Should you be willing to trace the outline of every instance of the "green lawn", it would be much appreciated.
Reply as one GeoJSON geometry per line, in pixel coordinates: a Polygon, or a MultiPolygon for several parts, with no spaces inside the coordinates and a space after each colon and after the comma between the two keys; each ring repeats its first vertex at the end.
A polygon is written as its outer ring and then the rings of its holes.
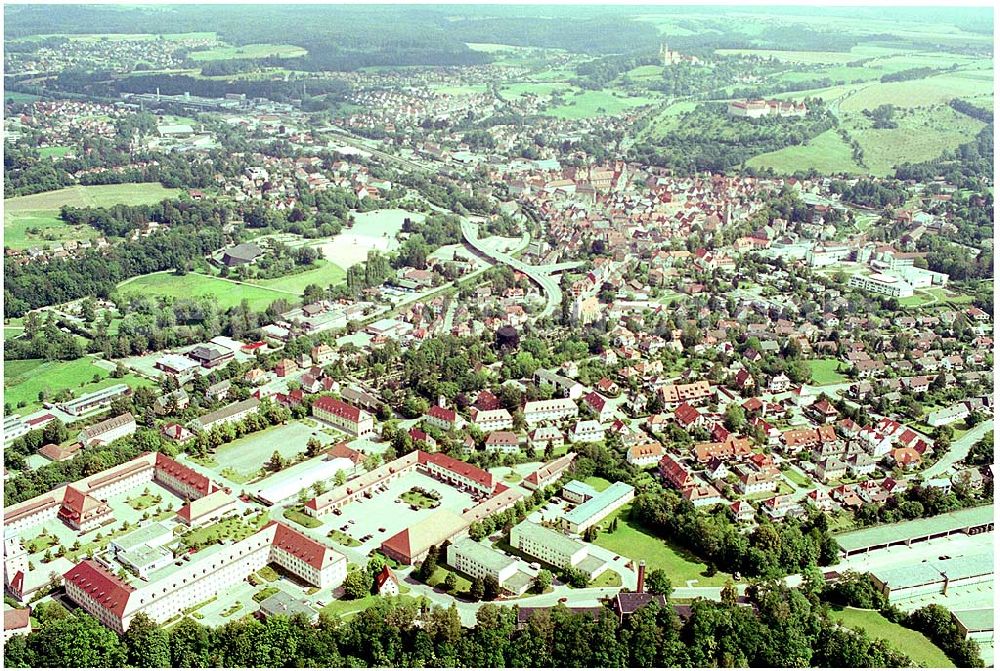
{"type": "Polygon", "coordinates": [[[404,594],[397,596],[388,598],[375,595],[353,600],[345,599],[334,600],[321,609],[321,612],[329,616],[337,616],[346,619],[374,605],[381,600],[388,600],[397,605],[415,604],[419,601],[414,597],[404,594]]]}
{"type": "Polygon", "coordinates": [[[607,489],[611,484],[611,482],[603,478],[596,476],[591,476],[583,480],[583,482],[596,490],[596,491],[601,492],[607,489]]]}
{"type": "Polygon", "coordinates": [[[532,95],[542,97],[548,97],[558,92],[570,95],[574,88],[570,85],[564,82],[521,82],[504,85],[500,90],[500,96],[506,100],[513,100],[522,96],[532,95]]]}
{"type": "Polygon", "coordinates": [[[243,284],[194,273],[179,276],[168,271],[149,274],[129,279],[118,285],[118,290],[125,295],[135,294],[176,298],[191,298],[201,296],[215,296],[221,309],[226,309],[239,305],[242,300],[247,299],[252,310],[263,311],[273,302],[282,298],[295,302],[299,296],[274,289],[243,284]]]}
{"type": "Polygon", "coordinates": [[[284,58],[292,58],[307,55],[307,50],[294,45],[284,44],[251,44],[237,47],[220,46],[206,50],[190,52],[189,57],[194,61],[200,61],[265,58],[273,56],[284,58]]]}
{"type": "Polygon", "coordinates": [[[315,528],[322,526],[322,522],[317,519],[306,514],[300,509],[290,508],[283,511],[283,516],[287,519],[297,524],[307,528],[315,528]]]}
{"type": "Polygon", "coordinates": [[[111,185],[77,186],[26,196],[21,196],[4,200],[4,246],[17,249],[43,245],[47,242],[74,240],[85,240],[101,236],[97,230],[86,226],[69,227],[58,217],[59,209],[64,205],[79,207],[106,207],[117,204],[135,205],[155,203],[176,196],[180,189],[167,189],[158,183],[140,183],[111,185]]]}
{"type": "MultiPolygon", "coordinates": [[[[595,544],[608,549],[622,556],[628,557],[637,563],[641,558],[646,561],[648,571],[659,568],[665,571],[675,587],[685,586],[687,580],[698,580],[696,586],[721,586],[729,576],[721,571],[710,577],[702,575],[708,566],[680,547],[660,539],[628,521],[627,512],[631,506],[627,505],[618,512],[618,529],[610,534],[602,531],[598,536],[595,544]]],[[[601,525],[607,529],[609,520],[601,525]]]]}
{"type": "Polygon", "coordinates": [[[783,475],[800,487],[809,487],[811,484],[810,480],[798,472],[790,468],[781,470],[783,475]]]}
{"type": "Polygon", "coordinates": [[[356,547],[361,545],[361,543],[352,537],[338,529],[333,529],[328,533],[328,537],[335,543],[347,547],[356,547]]]}
{"type": "Polygon", "coordinates": [[[616,572],[610,569],[608,569],[595,578],[589,585],[591,587],[620,587],[622,584],[621,576],[616,572]]]}
{"type": "Polygon", "coordinates": [[[308,285],[315,284],[325,289],[331,285],[339,285],[346,280],[346,271],[338,265],[325,260],[321,260],[317,262],[318,267],[313,269],[279,278],[262,280],[251,280],[251,283],[265,288],[301,294],[308,285]]]}
{"type": "Polygon", "coordinates": [[[132,387],[151,386],[152,381],[131,374],[121,378],[111,378],[109,371],[94,364],[94,359],[90,357],[82,357],[72,361],[56,361],[46,362],[40,359],[9,361],[4,364],[4,400],[17,408],[22,401],[26,403],[16,411],[20,414],[26,414],[42,407],[37,397],[40,391],[45,391],[48,398],[53,398],[61,389],[70,389],[75,397],[121,383],[127,384],[132,387]],[[101,379],[97,382],[91,382],[96,374],[101,379]]]}
{"type": "Polygon", "coordinates": [[[60,158],[72,150],[72,147],[64,146],[54,146],[50,147],[39,148],[39,153],[42,158],[53,157],[60,158]]]}
{"type": "Polygon", "coordinates": [[[444,590],[444,583],[449,573],[454,575],[456,579],[456,587],[450,594],[457,595],[468,592],[471,587],[471,581],[460,573],[456,571],[450,570],[447,566],[443,566],[439,564],[430,578],[427,584],[432,587],[440,587],[444,590]]]}
{"type": "Polygon", "coordinates": [[[401,500],[408,504],[427,509],[438,506],[438,502],[422,493],[412,490],[408,491],[403,493],[400,497],[401,500]]]}
{"type": "Polygon", "coordinates": [[[935,645],[923,634],[891,622],[876,611],[847,608],[841,610],[832,610],[830,615],[833,620],[842,622],[845,626],[864,629],[872,639],[885,639],[891,646],[907,655],[917,664],[927,667],[951,667],[955,666],[942,650],[935,645]]]}
{"type": "Polygon", "coordinates": [[[746,162],[748,167],[759,168],[772,168],[779,173],[786,174],[813,169],[825,174],[837,174],[841,173],[860,174],[866,172],[853,160],[851,148],[835,130],[831,129],[809,140],[806,144],[785,147],[779,150],[757,155],[746,162]]]}
{"type": "Polygon", "coordinates": [[[844,375],[837,372],[837,368],[843,363],[833,358],[826,358],[824,359],[810,360],[808,363],[812,373],[812,381],[818,385],[825,385],[842,383],[850,380],[844,375]]]}
{"type": "Polygon", "coordinates": [[[224,540],[228,539],[237,542],[246,538],[261,528],[268,520],[268,513],[264,512],[252,517],[245,517],[239,516],[225,519],[208,526],[193,529],[182,536],[183,543],[190,547],[195,545],[202,546],[208,545],[219,540],[224,540]]]}

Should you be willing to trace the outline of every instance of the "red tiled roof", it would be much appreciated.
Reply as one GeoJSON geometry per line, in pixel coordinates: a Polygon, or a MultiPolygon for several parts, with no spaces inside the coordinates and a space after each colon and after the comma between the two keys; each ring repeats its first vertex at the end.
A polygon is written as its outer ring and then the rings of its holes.
{"type": "Polygon", "coordinates": [[[72,584],[84,591],[97,603],[110,611],[116,617],[121,618],[124,612],[131,594],[135,589],[109,572],[94,560],[86,559],[65,573],[63,577],[65,584],[72,584]]]}
{"type": "Polygon", "coordinates": [[[25,629],[30,625],[30,609],[25,608],[23,609],[12,609],[4,610],[4,631],[25,629]]]}
{"type": "Polygon", "coordinates": [[[155,467],[157,471],[163,471],[175,479],[193,487],[203,495],[207,495],[213,492],[216,488],[212,483],[209,478],[188,467],[181,464],[161,453],[156,453],[155,467]]]}
{"type": "Polygon", "coordinates": [[[442,406],[435,405],[429,409],[427,414],[432,417],[450,423],[456,421],[457,414],[455,410],[441,407],[442,406]]]}
{"type": "Polygon", "coordinates": [[[493,487],[494,483],[492,475],[488,472],[471,464],[465,462],[454,458],[442,453],[437,453],[431,454],[421,451],[419,453],[419,462],[424,464],[429,463],[433,463],[447,470],[472,480],[486,487],[493,487]]]}
{"type": "Polygon", "coordinates": [[[498,397],[488,390],[482,390],[479,394],[476,400],[472,405],[477,408],[483,411],[500,409],[502,405],[498,397]]]}
{"type": "Polygon", "coordinates": [[[675,418],[684,426],[688,426],[697,420],[700,416],[698,410],[686,402],[683,402],[675,411],[675,418]]]}
{"type": "Polygon", "coordinates": [[[391,581],[398,585],[398,580],[388,566],[386,565],[376,577],[376,589],[380,589],[386,582],[391,581]]]}
{"type": "Polygon", "coordinates": [[[319,542],[277,521],[271,521],[265,528],[273,526],[276,528],[272,545],[290,553],[318,570],[323,568],[333,557],[333,550],[319,542]]]}
{"type": "Polygon", "coordinates": [[[691,481],[691,475],[687,469],[677,458],[670,454],[666,454],[660,461],[659,469],[661,474],[670,484],[679,489],[684,489],[691,481]]]}
{"type": "Polygon", "coordinates": [[[313,402],[314,413],[316,408],[353,422],[358,422],[360,418],[361,410],[341,400],[330,397],[322,397],[313,402]]]}

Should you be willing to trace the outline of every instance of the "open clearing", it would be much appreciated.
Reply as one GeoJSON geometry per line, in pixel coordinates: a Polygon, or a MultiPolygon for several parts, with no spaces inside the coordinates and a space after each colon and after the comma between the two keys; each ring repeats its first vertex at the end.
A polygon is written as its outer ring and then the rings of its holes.
{"type": "Polygon", "coordinates": [[[399,244],[395,237],[401,229],[405,218],[409,217],[414,221],[423,221],[426,215],[399,209],[387,209],[356,213],[354,225],[318,247],[326,259],[343,269],[365,261],[369,250],[392,251],[398,248],[399,244]]]}
{"type": "Polygon", "coordinates": [[[298,301],[298,294],[265,287],[239,283],[196,273],[190,273],[179,276],[170,271],[164,271],[129,279],[118,285],[118,291],[125,295],[137,294],[155,297],[190,298],[205,296],[214,296],[222,310],[237,306],[246,298],[251,309],[257,311],[264,311],[274,300],[285,299],[294,302],[298,301]]]}
{"type": "Polygon", "coordinates": [[[293,45],[285,44],[251,44],[238,47],[229,47],[221,46],[202,51],[192,51],[189,56],[193,61],[200,61],[265,58],[273,56],[281,58],[292,58],[304,56],[308,53],[306,49],[293,45]]]}
{"type": "Polygon", "coordinates": [[[320,259],[317,268],[279,278],[260,280],[251,280],[251,283],[265,288],[301,294],[308,285],[315,284],[325,289],[329,286],[342,284],[346,277],[346,271],[336,264],[320,259]]]}
{"type": "Polygon", "coordinates": [[[838,384],[849,381],[847,377],[837,372],[837,368],[842,363],[836,359],[830,358],[807,361],[812,372],[812,379],[815,384],[820,385],[838,384]]]}
{"type": "Polygon", "coordinates": [[[898,127],[893,129],[874,129],[866,118],[860,115],[846,115],[843,126],[862,147],[865,163],[873,175],[890,175],[896,166],[905,162],[918,162],[935,159],[945,151],[952,150],[964,143],[971,141],[984,126],[982,122],[957,112],[947,105],[896,110],[894,117],[898,127]]]}
{"type": "MultiPolygon", "coordinates": [[[[696,586],[722,586],[729,575],[719,572],[709,578],[701,574],[708,568],[706,564],[696,560],[664,541],[651,535],[627,519],[627,512],[632,506],[628,504],[617,512],[618,525],[617,530],[610,534],[603,531],[599,534],[595,544],[636,561],[643,558],[647,563],[647,570],[663,569],[675,587],[686,586],[688,580],[697,580],[696,586]]],[[[606,529],[611,518],[601,526],[606,529]]]]}
{"type": "Polygon", "coordinates": [[[92,357],[83,357],[70,361],[54,361],[46,362],[41,359],[6,361],[4,368],[4,401],[17,408],[23,400],[26,404],[16,411],[20,414],[28,413],[43,407],[38,400],[39,392],[44,391],[50,399],[62,389],[70,389],[75,397],[121,383],[125,383],[132,387],[141,386],[151,386],[153,382],[134,375],[128,375],[122,378],[111,378],[107,370],[95,364],[92,357]],[[93,382],[95,374],[101,379],[97,382],[93,382]]]}
{"type": "Polygon", "coordinates": [[[150,204],[176,196],[181,190],[164,188],[160,183],[125,184],[85,186],[73,186],[62,189],[4,200],[4,245],[11,248],[21,249],[55,241],[82,240],[99,237],[100,233],[95,229],[85,226],[70,227],[59,218],[59,209],[64,205],[76,207],[107,207],[117,204],[133,205],[150,204]],[[29,229],[39,229],[29,234],[29,229]]]}
{"type": "Polygon", "coordinates": [[[813,169],[825,174],[836,174],[840,173],[859,174],[865,172],[853,159],[851,149],[834,129],[830,129],[813,138],[803,145],[785,147],[779,150],[758,155],[745,162],[749,168],[771,168],[780,174],[786,174],[813,169]]]}
{"type": "Polygon", "coordinates": [[[842,610],[831,610],[831,619],[842,622],[845,626],[861,628],[873,639],[884,639],[894,648],[907,655],[916,663],[929,668],[942,667],[954,667],[954,663],[935,645],[923,634],[891,622],[876,611],[858,609],[849,607],[842,610]]]}
{"type": "Polygon", "coordinates": [[[586,91],[582,93],[564,97],[566,104],[548,108],[543,114],[565,119],[577,119],[597,116],[616,115],[632,108],[656,103],[660,99],[652,97],[622,97],[612,94],[611,90],[606,89],[598,91],[586,91]]]}

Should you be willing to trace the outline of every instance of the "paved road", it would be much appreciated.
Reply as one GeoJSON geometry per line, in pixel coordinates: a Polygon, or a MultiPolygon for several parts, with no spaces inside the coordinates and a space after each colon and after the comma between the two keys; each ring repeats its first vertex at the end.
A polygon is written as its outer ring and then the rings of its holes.
{"type": "Polygon", "coordinates": [[[989,432],[993,431],[993,420],[990,419],[977,425],[953,443],[947,453],[937,462],[922,472],[925,477],[937,477],[945,474],[954,465],[965,458],[968,454],[972,446],[985,436],[989,432]]]}
{"type": "MultiPolygon", "coordinates": [[[[562,295],[559,283],[552,275],[548,274],[548,268],[531,265],[519,260],[504,252],[496,251],[482,241],[478,235],[478,227],[468,219],[462,217],[462,233],[467,244],[481,254],[499,263],[503,263],[524,274],[533,282],[539,286],[546,298],[546,306],[540,315],[541,318],[550,316],[561,303],[562,295]]],[[[563,263],[557,266],[560,271],[579,266],[580,264],[563,263]]]]}

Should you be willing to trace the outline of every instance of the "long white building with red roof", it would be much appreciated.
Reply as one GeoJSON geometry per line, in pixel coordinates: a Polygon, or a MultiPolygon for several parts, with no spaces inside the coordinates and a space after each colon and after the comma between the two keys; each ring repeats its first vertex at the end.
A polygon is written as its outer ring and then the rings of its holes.
{"type": "Polygon", "coordinates": [[[364,437],[375,434],[374,419],[369,413],[346,402],[332,397],[322,397],[313,402],[312,409],[313,416],[331,424],[337,428],[353,436],[364,437]]]}
{"type": "Polygon", "coordinates": [[[132,619],[141,611],[157,622],[165,622],[194,604],[200,603],[244,580],[247,576],[271,563],[275,563],[309,584],[322,588],[335,588],[343,582],[347,571],[347,560],[345,556],[321,543],[277,521],[272,521],[256,533],[237,543],[210,546],[177,565],[172,564],[155,572],[138,586],[120,579],[96,560],[85,559],[63,575],[67,596],[106,626],[121,634],[128,629],[132,619]]]}

